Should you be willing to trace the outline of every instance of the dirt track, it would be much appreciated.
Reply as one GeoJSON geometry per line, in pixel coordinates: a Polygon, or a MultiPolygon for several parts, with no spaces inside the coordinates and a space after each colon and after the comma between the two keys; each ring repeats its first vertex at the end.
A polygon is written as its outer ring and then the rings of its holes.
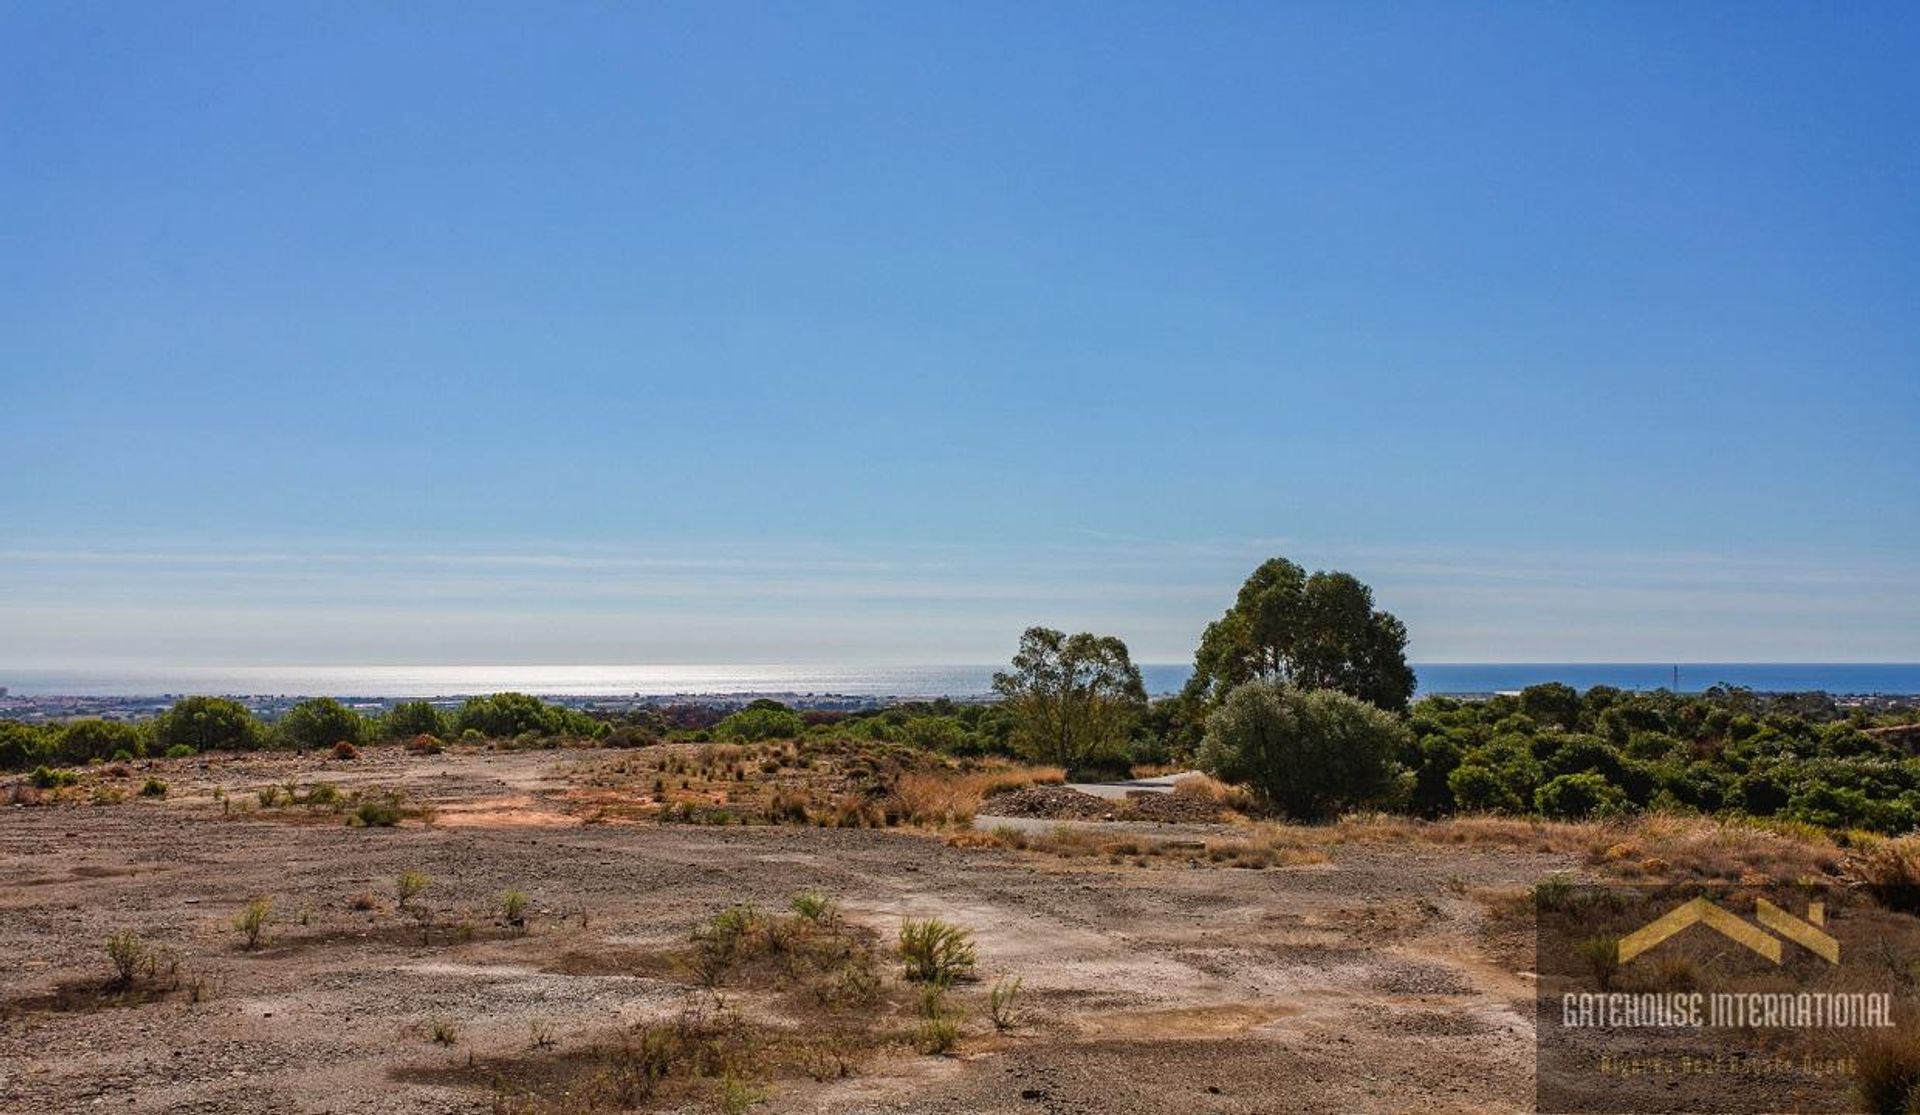
{"type": "Polygon", "coordinates": [[[778,907],[799,887],[819,887],[888,940],[901,917],[939,915],[976,929],[984,975],[1022,977],[1029,1011],[1021,1027],[1000,1035],[975,1011],[955,1057],[892,1050],[846,1081],[779,1080],[760,1112],[1048,1112],[1521,1111],[1532,1103],[1528,978],[1488,954],[1478,893],[1520,887],[1571,864],[1557,857],[1497,850],[1386,845],[1334,845],[1327,864],[1256,871],[1176,863],[1145,868],[992,849],[960,849],[918,832],[583,823],[562,806],[576,775],[617,760],[609,753],[511,752],[412,757],[378,748],[353,765],[274,755],[201,767],[158,763],[175,787],[170,799],[101,806],[14,807],[0,812],[0,951],[8,958],[0,1039],[0,1109],[7,1111],[486,1112],[491,1095],[451,1073],[475,1056],[527,1056],[532,1025],[548,1026],[562,1052],[620,1024],[674,1013],[695,993],[672,979],[623,972],[619,958],[674,947],[697,919],[733,902],[778,907]],[[226,820],[206,792],[216,782],[234,796],[296,773],[304,781],[323,769],[328,780],[403,785],[439,806],[435,824],[357,830],[331,814],[226,820]],[[142,1005],[53,1008],[48,997],[64,984],[95,987],[110,974],[101,942],[122,929],[134,929],[204,981],[200,1004],[178,992],[142,1005]],[[430,874],[431,944],[394,906],[393,879],[410,868],[430,874]],[[231,920],[251,895],[273,895],[277,920],[266,948],[243,952],[231,920]],[[533,896],[532,931],[509,936],[487,909],[510,886],[533,896]],[[455,1024],[452,1046],[428,1040],[434,1019],[455,1024]],[[351,908],[367,892],[376,909],[351,908]]]}

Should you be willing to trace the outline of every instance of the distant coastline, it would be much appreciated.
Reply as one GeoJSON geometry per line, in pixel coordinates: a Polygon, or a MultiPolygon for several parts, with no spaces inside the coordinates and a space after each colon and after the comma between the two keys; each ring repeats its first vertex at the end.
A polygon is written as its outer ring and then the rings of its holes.
{"type": "MultiPolygon", "coordinates": [[[[969,700],[990,694],[994,664],[887,667],[841,667],[772,665],[233,667],[98,669],[0,669],[0,686],[11,698],[61,696],[117,698],[159,698],[187,694],[290,697],[331,696],[381,700],[446,697],[514,690],[554,697],[716,698],[765,695],[890,700],[944,697],[969,700]]],[[[1721,684],[1772,692],[1822,691],[1839,696],[1920,696],[1920,663],[1678,663],[1678,692],[1696,692],[1721,684]]],[[[1676,689],[1674,663],[1415,663],[1421,695],[1485,695],[1555,681],[1583,689],[1602,684],[1630,690],[1676,689]]],[[[1178,691],[1191,670],[1186,663],[1142,664],[1147,690],[1158,695],[1178,691]]]]}

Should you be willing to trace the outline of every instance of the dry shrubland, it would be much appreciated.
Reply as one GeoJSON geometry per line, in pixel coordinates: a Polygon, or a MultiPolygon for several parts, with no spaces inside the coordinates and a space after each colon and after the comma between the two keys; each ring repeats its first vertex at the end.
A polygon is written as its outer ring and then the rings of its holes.
{"type": "Polygon", "coordinates": [[[1105,859],[1109,864],[1137,866],[1203,864],[1252,869],[1309,865],[1328,862],[1325,851],[1286,832],[1257,832],[1249,835],[1195,838],[1108,834],[1096,827],[1059,825],[1038,834],[1007,824],[986,831],[970,831],[947,836],[947,844],[958,847],[997,848],[1045,854],[1070,859],[1105,859]]]}
{"type": "MultiPolygon", "coordinates": [[[[1503,848],[1574,856],[1593,867],[1622,878],[1757,880],[1783,881],[1836,877],[1849,861],[1849,851],[1825,831],[1802,825],[1691,815],[1652,813],[1630,818],[1580,822],[1558,822],[1493,815],[1468,815],[1432,821],[1387,814],[1354,815],[1329,826],[1258,825],[1254,827],[1286,831],[1307,842],[1359,843],[1382,842],[1503,848]]],[[[1860,834],[1849,842],[1883,840],[1860,834]]]]}
{"type": "Polygon", "coordinates": [[[901,817],[909,823],[922,824],[966,823],[971,821],[979,807],[991,796],[1035,785],[1059,785],[1065,782],[1065,771],[1058,767],[1029,767],[1008,765],[1000,768],[971,772],[910,773],[902,775],[893,785],[893,800],[901,817]]]}
{"type": "Polygon", "coordinates": [[[1065,772],[1057,767],[1037,767],[997,758],[956,759],[908,747],[869,741],[807,739],[753,743],[670,744],[604,763],[582,782],[589,788],[577,793],[579,804],[596,821],[648,820],[703,824],[779,824],[867,828],[909,825],[940,827],[967,824],[986,797],[1012,789],[1064,782],[1065,772]]]}
{"type": "MultiPolygon", "coordinates": [[[[723,1110],[769,1097],[769,1082],[804,1078],[823,1082],[858,1075],[880,1056],[907,1052],[947,1054],[968,1035],[969,1006],[953,997],[953,984],[969,976],[977,959],[969,930],[936,919],[906,920],[899,934],[900,976],[888,977],[878,934],[841,916],[837,902],[818,891],[794,894],[786,914],[737,904],[696,924],[683,947],[652,959],[653,966],[685,979],[687,997],[678,1013],[590,1037],[586,1042],[562,1047],[548,1035],[528,1056],[480,1058],[447,1074],[455,1080],[488,1083],[496,1112],[528,1115],[673,1104],[703,1099],[723,1110]],[[776,1010],[749,1015],[743,1008],[748,1001],[771,1003],[776,1010]]],[[[1012,996],[1001,987],[982,1008],[990,1023],[1009,1016],[1012,996]]]]}

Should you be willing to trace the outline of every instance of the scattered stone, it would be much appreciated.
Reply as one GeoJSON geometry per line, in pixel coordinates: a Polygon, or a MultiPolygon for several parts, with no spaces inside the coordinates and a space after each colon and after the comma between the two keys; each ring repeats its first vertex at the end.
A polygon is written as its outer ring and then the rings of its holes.
{"type": "Polygon", "coordinates": [[[989,797],[977,812],[983,815],[1008,817],[1089,820],[1112,820],[1115,815],[1115,803],[1079,791],[1057,786],[1035,786],[989,797]]]}

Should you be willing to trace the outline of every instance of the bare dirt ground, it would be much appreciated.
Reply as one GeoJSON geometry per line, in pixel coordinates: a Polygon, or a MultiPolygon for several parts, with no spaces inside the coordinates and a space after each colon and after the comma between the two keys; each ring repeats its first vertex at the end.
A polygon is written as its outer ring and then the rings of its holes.
{"type": "MultiPolygon", "coordinates": [[[[709,1007],[712,996],[662,958],[685,946],[691,926],[734,903],[780,910],[794,891],[814,887],[838,899],[848,923],[877,931],[887,981],[900,978],[889,951],[901,918],[938,916],[974,930],[982,979],[953,991],[964,1017],[952,1052],[929,1056],[904,1039],[869,1048],[840,1080],[769,1071],[744,1098],[704,1088],[649,1099],[650,1109],[704,1111],[746,1104],[765,1112],[1495,1112],[1531,1108],[1533,1030],[1527,961],[1498,941],[1485,895],[1524,888],[1575,861],[1540,851],[1386,843],[1328,844],[1325,862],[1251,870],[1165,856],[1151,862],[955,845],[928,831],[586,821],[581,795],[612,793],[629,752],[460,750],[430,757],[372,747],[353,763],[286,755],[151,763],[171,784],[166,799],[0,808],[0,1110],[11,1112],[479,1112],[519,1110],[501,1099],[515,1072],[540,1079],[540,1063],[581,1057],[632,1025],[709,1007]],[[233,807],[286,779],[402,789],[434,814],[390,828],[349,827],[335,811],[233,807]],[[131,929],[162,959],[133,992],[111,992],[106,938],[131,929]],[[1023,980],[1017,1023],[1003,1032],[987,1021],[986,989],[1002,975],[1023,980]],[[233,919],[257,895],[273,899],[264,945],[245,950],[233,919]],[[497,896],[516,887],[531,896],[525,933],[503,922],[497,896]],[[425,917],[398,909],[395,879],[411,870],[432,880],[410,905],[425,917]]],[[[747,987],[719,990],[729,1010],[778,1014],[784,1007],[747,987]]],[[[802,1033],[820,1023],[803,1015],[775,1020],[802,1033]]],[[[1139,826],[1179,838],[1182,826],[1139,826]]]]}

